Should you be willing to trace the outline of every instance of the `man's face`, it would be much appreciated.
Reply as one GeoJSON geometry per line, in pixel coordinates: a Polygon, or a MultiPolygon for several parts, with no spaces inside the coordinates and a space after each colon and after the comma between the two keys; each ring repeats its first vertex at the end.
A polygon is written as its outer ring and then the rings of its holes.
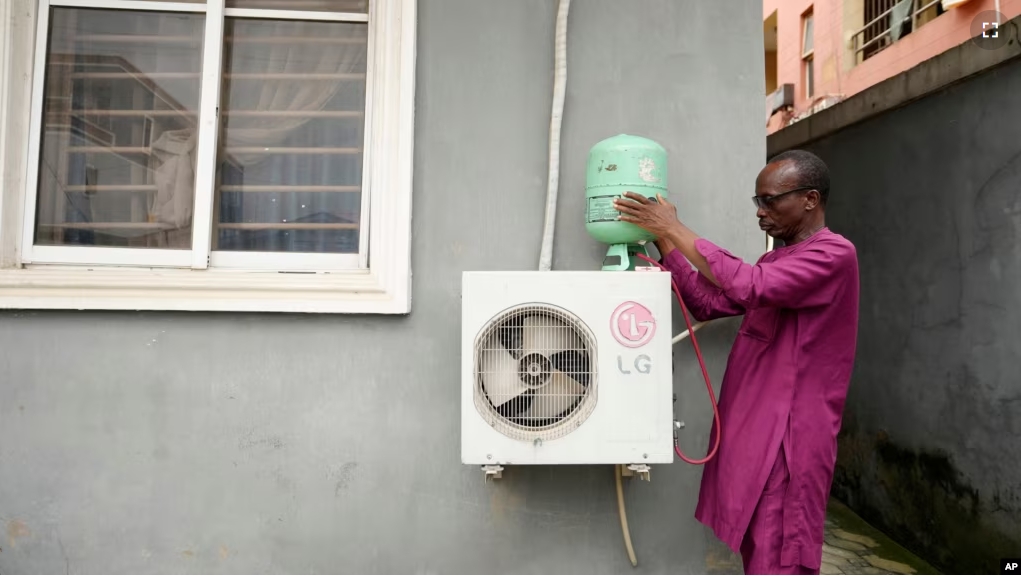
{"type": "Polygon", "coordinates": [[[787,239],[793,238],[800,230],[807,214],[818,205],[819,197],[818,191],[799,185],[793,168],[787,161],[776,164],[769,164],[760,172],[756,180],[756,193],[757,215],[761,229],[774,238],[787,239]]]}

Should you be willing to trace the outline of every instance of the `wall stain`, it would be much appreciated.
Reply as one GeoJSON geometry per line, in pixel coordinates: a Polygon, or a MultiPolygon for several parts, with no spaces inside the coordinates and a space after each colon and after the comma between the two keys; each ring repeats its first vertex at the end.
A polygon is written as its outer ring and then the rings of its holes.
{"type": "Polygon", "coordinates": [[[239,450],[245,450],[261,446],[266,446],[275,449],[281,449],[285,445],[281,438],[273,436],[262,438],[254,438],[252,434],[238,440],[239,441],[238,446],[239,450]]]}
{"type": "Polygon", "coordinates": [[[1011,514],[1018,514],[1017,501],[1010,490],[984,496],[965,479],[946,452],[939,450],[911,450],[899,445],[882,430],[870,436],[859,430],[846,418],[844,428],[838,438],[838,459],[831,493],[865,520],[879,528],[900,544],[946,573],[990,573],[995,559],[1014,556],[1021,547],[1021,534],[1012,533],[990,524],[989,515],[997,509],[1012,507],[1011,514]]]}
{"type": "MultiPolygon", "coordinates": [[[[520,488],[504,481],[486,487],[489,492],[489,514],[493,522],[506,522],[512,514],[517,513],[527,512],[527,503],[525,497],[520,488]]],[[[504,475],[505,480],[509,473],[505,470],[504,475]]]]}
{"type": "Polygon", "coordinates": [[[13,548],[15,546],[18,539],[27,537],[31,535],[31,532],[25,523],[14,518],[7,523],[7,532],[9,547],[13,548]]]}
{"type": "Polygon", "coordinates": [[[58,536],[57,540],[61,551],[62,556],[65,561],[65,574],[70,574],[70,562],[62,538],[58,536]]]}
{"type": "Polygon", "coordinates": [[[358,464],[357,462],[347,462],[329,472],[328,478],[336,478],[334,494],[337,496],[343,491],[347,489],[352,479],[358,464]]]}

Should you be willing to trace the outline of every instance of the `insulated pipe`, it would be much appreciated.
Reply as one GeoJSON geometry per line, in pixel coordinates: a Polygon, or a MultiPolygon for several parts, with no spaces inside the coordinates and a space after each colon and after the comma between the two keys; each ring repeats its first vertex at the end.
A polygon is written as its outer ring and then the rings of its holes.
{"type": "Polygon", "coordinates": [[[686,330],[676,336],[672,339],[672,344],[676,344],[681,341],[688,337],[693,332],[698,330],[707,324],[710,321],[696,323],[691,330],[686,330]]]}
{"type": "Polygon", "coordinates": [[[638,563],[631,540],[631,536],[627,519],[622,483],[623,469],[623,465],[616,465],[614,470],[619,516],[626,550],[630,561],[633,567],[637,567],[638,563]]]}
{"type": "Polygon", "coordinates": [[[567,77],[567,28],[570,0],[559,0],[558,14],[556,23],[554,91],[549,134],[549,159],[546,212],[539,264],[539,271],[547,271],[551,270],[559,175],[560,136],[565,97],[565,89],[567,77]]]}

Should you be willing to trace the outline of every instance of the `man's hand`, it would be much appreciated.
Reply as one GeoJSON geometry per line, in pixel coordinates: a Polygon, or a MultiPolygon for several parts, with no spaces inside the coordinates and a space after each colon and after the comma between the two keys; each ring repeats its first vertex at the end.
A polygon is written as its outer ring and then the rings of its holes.
{"type": "Polygon", "coordinates": [[[719,287],[719,283],[712,272],[705,257],[700,254],[695,246],[698,236],[677,219],[676,208],[657,193],[656,202],[633,192],[627,192],[623,195],[628,199],[618,199],[614,201],[615,208],[622,213],[620,220],[634,224],[655,235],[657,246],[664,258],[674,247],[711,282],[719,287]]]}
{"type": "Polygon", "coordinates": [[[653,234],[658,238],[666,238],[671,232],[675,232],[679,223],[675,207],[658,194],[655,201],[633,192],[627,192],[623,195],[628,199],[614,199],[614,208],[621,212],[620,221],[634,224],[653,234]]]}

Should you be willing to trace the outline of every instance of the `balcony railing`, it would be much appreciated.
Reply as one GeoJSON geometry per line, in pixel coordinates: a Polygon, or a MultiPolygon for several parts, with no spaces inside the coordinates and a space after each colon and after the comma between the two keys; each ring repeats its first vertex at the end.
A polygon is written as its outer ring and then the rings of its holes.
{"type": "Polygon", "coordinates": [[[919,16],[928,10],[940,4],[941,0],[911,0],[911,10],[901,21],[896,23],[892,22],[894,10],[899,2],[895,3],[855,32],[852,37],[852,45],[854,50],[855,64],[859,63],[888,47],[896,41],[892,34],[892,29],[907,22],[911,22],[911,31],[917,30],[920,24],[919,16]]]}

